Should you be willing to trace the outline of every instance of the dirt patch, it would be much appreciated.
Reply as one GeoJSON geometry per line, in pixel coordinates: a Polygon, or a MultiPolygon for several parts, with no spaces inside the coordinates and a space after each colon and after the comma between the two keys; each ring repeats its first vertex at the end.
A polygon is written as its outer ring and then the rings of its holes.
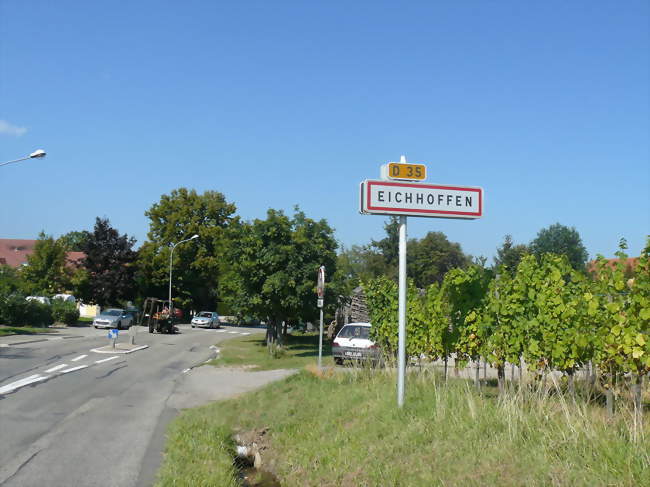
{"type": "Polygon", "coordinates": [[[271,468],[271,466],[264,463],[269,447],[268,426],[247,431],[239,431],[233,437],[238,448],[238,455],[235,460],[235,464],[239,470],[239,477],[244,487],[281,487],[279,480],[271,468]]]}

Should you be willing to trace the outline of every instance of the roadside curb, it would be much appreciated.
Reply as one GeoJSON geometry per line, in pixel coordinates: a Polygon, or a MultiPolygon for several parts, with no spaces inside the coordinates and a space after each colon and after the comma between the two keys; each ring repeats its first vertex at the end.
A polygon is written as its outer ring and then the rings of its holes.
{"type": "Polygon", "coordinates": [[[78,336],[68,335],[63,336],[52,334],[52,336],[48,336],[41,338],[36,338],[28,339],[20,341],[14,341],[4,342],[0,343],[0,347],[8,347],[33,343],[36,343],[48,341],[59,340],[77,338],[82,338],[78,336]]]}
{"type": "Polygon", "coordinates": [[[9,347],[9,346],[18,345],[41,342],[50,340],[47,338],[44,338],[40,339],[35,339],[23,341],[7,343],[3,343],[2,346],[9,347]]]}
{"type": "Polygon", "coordinates": [[[109,346],[98,348],[92,349],[89,351],[102,354],[127,354],[144,349],[148,348],[150,345],[144,345],[131,349],[123,349],[117,348],[113,348],[109,344],[109,346]]]}

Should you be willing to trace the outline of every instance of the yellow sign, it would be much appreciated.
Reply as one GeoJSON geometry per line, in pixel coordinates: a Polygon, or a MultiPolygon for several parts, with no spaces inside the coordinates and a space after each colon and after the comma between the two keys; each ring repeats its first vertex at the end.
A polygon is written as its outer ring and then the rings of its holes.
{"type": "Polygon", "coordinates": [[[388,165],[388,178],[392,179],[409,180],[426,180],[426,166],[422,164],[414,164],[390,162],[388,165]]]}

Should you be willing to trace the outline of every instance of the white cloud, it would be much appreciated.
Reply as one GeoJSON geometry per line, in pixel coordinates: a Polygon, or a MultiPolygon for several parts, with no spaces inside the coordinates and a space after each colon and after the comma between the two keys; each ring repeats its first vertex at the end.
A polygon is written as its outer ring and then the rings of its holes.
{"type": "Polygon", "coordinates": [[[18,137],[23,135],[27,132],[27,128],[23,127],[19,127],[15,126],[8,122],[0,119],[0,135],[6,135],[18,137]]]}

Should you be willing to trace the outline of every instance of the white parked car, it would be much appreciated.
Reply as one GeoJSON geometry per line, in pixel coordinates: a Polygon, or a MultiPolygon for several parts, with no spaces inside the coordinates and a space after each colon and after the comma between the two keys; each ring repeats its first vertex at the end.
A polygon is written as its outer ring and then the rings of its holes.
{"type": "Polygon", "coordinates": [[[220,328],[219,315],[215,312],[203,311],[194,316],[194,317],[191,321],[192,328],[197,327],[216,328],[220,328]]]}
{"type": "Polygon", "coordinates": [[[73,295],[69,294],[58,294],[52,297],[52,299],[61,300],[65,302],[67,302],[76,303],[76,299],[73,295]]]}
{"type": "Polygon", "coordinates": [[[93,319],[93,326],[96,328],[105,328],[126,329],[133,325],[133,316],[122,309],[108,309],[101,312],[102,313],[93,319]]]}
{"type": "Polygon", "coordinates": [[[369,337],[371,327],[371,323],[349,323],[340,330],[333,342],[332,347],[332,353],[335,363],[340,365],[345,360],[349,360],[362,361],[369,360],[375,363],[381,363],[381,355],[377,345],[369,337]]]}
{"type": "Polygon", "coordinates": [[[51,305],[51,301],[48,297],[40,296],[29,296],[25,298],[28,301],[36,301],[42,303],[42,304],[51,305]]]}

